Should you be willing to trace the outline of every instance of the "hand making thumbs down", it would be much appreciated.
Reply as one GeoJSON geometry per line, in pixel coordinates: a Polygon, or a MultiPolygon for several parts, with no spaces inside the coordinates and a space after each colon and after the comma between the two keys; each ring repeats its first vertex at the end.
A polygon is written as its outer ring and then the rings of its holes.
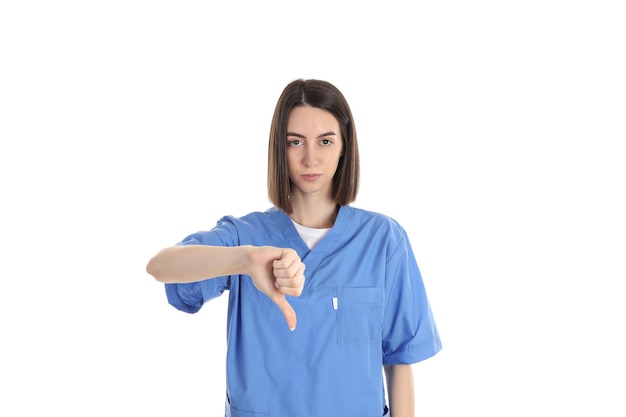
{"type": "Polygon", "coordinates": [[[268,296],[278,307],[284,316],[290,329],[294,330],[297,323],[296,313],[287,300],[285,296],[299,296],[302,292],[305,280],[304,273],[305,267],[295,250],[288,248],[280,248],[268,246],[253,247],[249,252],[250,268],[249,274],[256,288],[268,296]]]}

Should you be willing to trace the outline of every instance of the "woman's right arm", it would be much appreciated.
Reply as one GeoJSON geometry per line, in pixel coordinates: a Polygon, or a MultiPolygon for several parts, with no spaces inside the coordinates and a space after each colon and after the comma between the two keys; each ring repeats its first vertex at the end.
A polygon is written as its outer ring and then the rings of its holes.
{"type": "Polygon", "coordinates": [[[196,282],[215,277],[230,275],[249,275],[257,289],[267,295],[281,310],[291,330],[295,329],[296,323],[296,315],[291,306],[287,301],[284,295],[299,296],[302,292],[305,280],[304,273],[305,267],[295,250],[291,249],[268,246],[236,246],[230,247],[198,245],[174,246],[163,249],[150,259],[146,267],[147,272],[157,280],[164,283],[183,283],[196,282]]]}
{"type": "Polygon", "coordinates": [[[250,254],[252,246],[239,246],[229,247],[198,245],[174,246],[163,249],[150,259],[145,270],[158,281],[165,283],[184,283],[195,282],[214,277],[239,274],[247,274],[250,254]]]}

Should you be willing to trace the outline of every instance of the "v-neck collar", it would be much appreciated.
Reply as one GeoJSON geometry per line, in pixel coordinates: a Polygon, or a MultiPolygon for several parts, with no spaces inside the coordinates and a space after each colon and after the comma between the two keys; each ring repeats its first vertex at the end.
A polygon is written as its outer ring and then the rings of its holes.
{"type": "Polygon", "coordinates": [[[333,249],[353,217],[354,210],[347,206],[340,206],[334,225],[329,231],[326,236],[321,239],[313,249],[309,248],[299,235],[289,216],[281,210],[275,208],[269,209],[275,222],[286,241],[288,246],[294,249],[299,255],[301,259],[306,265],[307,271],[313,271],[321,262],[325,257],[332,253],[333,249]]]}

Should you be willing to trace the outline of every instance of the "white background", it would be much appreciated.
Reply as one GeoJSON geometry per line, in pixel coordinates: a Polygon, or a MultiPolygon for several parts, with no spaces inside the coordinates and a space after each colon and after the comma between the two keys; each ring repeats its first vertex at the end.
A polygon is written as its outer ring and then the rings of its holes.
{"type": "Polygon", "coordinates": [[[335,83],[349,99],[356,120],[362,156],[362,186],[355,206],[386,213],[400,221],[408,231],[421,268],[445,348],[437,356],[414,366],[417,416],[622,416],[626,415],[624,342],[625,216],[626,16],[615,1],[523,1],[332,2],[258,1],[226,2],[125,0],[121,1],[4,1],[0,7],[0,94],[1,274],[0,415],[110,416],[223,415],[226,296],[209,303],[196,315],[183,314],[167,304],[163,287],[144,271],[151,255],[195,231],[210,228],[224,214],[240,215],[270,206],[266,196],[266,151],[271,113],[282,88],[295,78],[321,78],[335,83]]]}

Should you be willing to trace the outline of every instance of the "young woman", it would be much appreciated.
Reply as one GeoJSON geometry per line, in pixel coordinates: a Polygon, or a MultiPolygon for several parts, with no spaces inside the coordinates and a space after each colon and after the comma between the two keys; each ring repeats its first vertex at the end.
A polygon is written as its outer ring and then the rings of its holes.
{"type": "Polygon", "coordinates": [[[272,121],[269,140],[268,191],[273,207],[241,217],[226,216],[219,220],[212,230],[193,233],[174,246],[161,250],[148,263],[147,272],[165,284],[169,303],[186,313],[195,313],[208,301],[228,290],[226,417],[373,417],[387,415],[397,417],[414,416],[414,400],[412,364],[435,355],[442,347],[420,273],[405,230],[394,220],[384,215],[349,206],[356,199],[359,177],[359,155],[354,121],[347,101],[335,86],[325,81],[299,79],[288,84],[279,98],[272,121]]]}

